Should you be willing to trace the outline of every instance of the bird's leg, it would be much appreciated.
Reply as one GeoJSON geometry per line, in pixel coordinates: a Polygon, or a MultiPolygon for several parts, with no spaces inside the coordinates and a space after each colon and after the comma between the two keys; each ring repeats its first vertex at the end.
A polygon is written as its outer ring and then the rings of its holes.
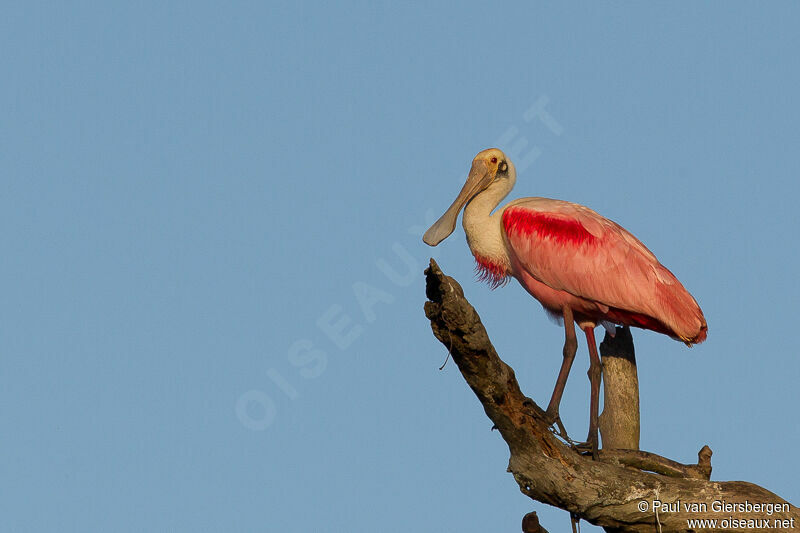
{"type": "Polygon", "coordinates": [[[565,343],[563,349],[563,359],[562,364],[551,399],[546,412],[547,419],[550,424],[557,424],[561,436],[568,439],[567,433],[559,416],[559,406],[571,367],[574,360],[577,349],[577,342],[574,324],[574,319],[572,310],[568,307],[564,307],[563,312],[563,316],[565,331],[565,343]]]}
{"type": "Polygon", "coordinates": [[[590,415],[590,422],[587,443],[591,446],[592,456],[595,461],[598,457],[598,448],[599,444],[598,429],[599,394],[602,372],[601,362],[597,350],[593,326],[585,326],[584,331],[586,336],[590,357],[590,366],[587,374],[588,374],[591,384],[590,415]]]}

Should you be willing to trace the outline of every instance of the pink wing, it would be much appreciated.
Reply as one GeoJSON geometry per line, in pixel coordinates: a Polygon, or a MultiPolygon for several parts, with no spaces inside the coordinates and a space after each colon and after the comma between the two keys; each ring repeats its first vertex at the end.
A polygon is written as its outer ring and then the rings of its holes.
{"type": "Polygon", "coordinates": [[[504,209],[502,221],[510,251],[531,276],[548,286],[597,303],[610,309],[601,317],[618,322],[627,315],[645,315],[640,319],[626,322],[631,324],[659,330],[640,322],[648,317],[662,323],[670,333],[687,342],[698,343],[705,339],[706,323],[701,310],[694,299],[669,270],[659,263],[656,257],[637,239],[625,229],[584,206],[567,202],[542,198],[528,198],[513,202],[504,209]]]}

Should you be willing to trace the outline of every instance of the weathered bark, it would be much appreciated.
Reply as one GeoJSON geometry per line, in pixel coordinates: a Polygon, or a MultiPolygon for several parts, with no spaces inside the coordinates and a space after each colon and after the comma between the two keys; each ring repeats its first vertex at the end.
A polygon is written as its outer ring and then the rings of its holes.
{"type": "Polygon", "coordinates": [[[523,517],[522,524],[522,533],[548,533],[548,531],[539,523],[538,516],[536,512],[530,512],[523,517]]]}
{"type": "Polygon", "coordinates": [[[763,519],[788,521],[768,530],[779,531],[800,527],[800,510],[769,491],[754,484],[740,481],[710,482],[705,473],[710,473],[710,449],[701,449],[699,465],[682,465],[646,452],[619,450],[601,450],[599,460],[595,461],[578,453],[556,437],[545,422],[543,410],[521,392],[512,369],[499,358],[475,310],[467,301],[459,284],[443,274],[432,259],[427,275],[425,312],[431,323],[433,333],[449,351],[463,376],[510,449],[508,472],[512,473],[522,492],[535,500],[561,508],[593,524],[618,532],[751,531],[753,526],[745,523],[689,528],[687,519],[763,519]],[[782,508],[768,513],[764,510],[715,512],[711,504],[716,501],[773,504],[782,508]],[[678,505],[678,510],[654,509],[654,501],[678,505]],[[706,504],[706,510],[686,510],[683,505],[693,503],[706,504]],[[664,470],[667,476],[637,469],[664,470]]]}
{"type": "Polygon", "coordinates": [[[632,335],[629,328],[617,327],[614,338],[607,333],[600,347],[603,371],[603,387],[604,409],[599,418],[599,427],[602,438],[602,448],[607,449],[622,449],[639,450],[640,417],[638,379],[632,335]]]}

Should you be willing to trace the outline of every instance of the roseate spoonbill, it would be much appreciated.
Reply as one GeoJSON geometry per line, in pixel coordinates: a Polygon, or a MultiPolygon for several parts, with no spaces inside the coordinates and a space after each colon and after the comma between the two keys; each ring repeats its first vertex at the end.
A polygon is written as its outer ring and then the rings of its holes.
{"type": "Polygon", "coordinates": [[[537,197],[517,199],[492,212],[513,188],[516,178],[515,167],[500,149],[486,149],[475,157],[467,180],[457,198],[437,222],[428,229],[422,238],[427,245],[436,246],[454,231],[459,212],[464,208],[463,225],[469,247],[476,260],[480,278],[496,289],[513,277],[554,317],[563,319],[566,340],[563,349],[563,361],[546,414],[550,423],[557,423],[565,436],[559,416],[559,405],[577,348],[575,322],[586,336],[590,358],[589,376],[591,383],[590,419],[588,442],[595,458],[598,444],[597,426],[601,367],[593,330],[599,323],[613,331],[613,324],[633,326],[662,333],[691,345],[706,340],[707,323],[696,301],[670,271],[635,237],[619,225],[584,206],[564,201],[537,197]]]}

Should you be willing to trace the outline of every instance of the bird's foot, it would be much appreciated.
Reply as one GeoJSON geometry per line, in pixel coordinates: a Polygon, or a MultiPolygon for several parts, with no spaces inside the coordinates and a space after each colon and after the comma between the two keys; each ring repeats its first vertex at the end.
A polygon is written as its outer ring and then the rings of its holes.
{"type": "Polygon", "coordinates": [[[599,440],[597,431],[590,431],[586,442],[578,442],[574,441],[569,437],[557,411],[555,413],[549,410],[545,412],[545,419],[549,426],[551,432],[562,439],[574,450],[583,455],[591,455],[594,460],[598,460],[599,440]]]}
{"type": "Polygon", "coordinates": [[[583,455],[591,455],[593,461],[597,461],[599,458],[599,444],[597,436],[597,431],[593,432],[590,431],[588,437],[586,437],[586,442],[583,442],[578,445],[577,448],[583,455]]]}
{"type": "Polygon", "coordinates": [[[572,442],[570,444],[572,448],[582,455],[591,456],[593,460],[599,460],[599,445],[597,435],[590,434],[586,442],[582,442],[578,443],[572,442]]]}
{"type": "Polygon", "coordinates": [[[582,455],[593,455],[593,444],[587,441],[585,442],[571,442],[570,445],[572,449],[576,451],[582,455]]]}
{"type": "Polygon", "coordinates": [[[560,437],[569,443],[572,443],[572,440],[570,439],[557,411],[553,412],[549,410],[545,412],[545,419],[550,428],[551,432],[560,437]]]}
{"type": "Polygon", "coordinates": [[[598,431],[595,427],[593,430],[591,428],[587,440],[591,447],[591,455],[593,460],[599,460],[599,438],[598,431]]]}

